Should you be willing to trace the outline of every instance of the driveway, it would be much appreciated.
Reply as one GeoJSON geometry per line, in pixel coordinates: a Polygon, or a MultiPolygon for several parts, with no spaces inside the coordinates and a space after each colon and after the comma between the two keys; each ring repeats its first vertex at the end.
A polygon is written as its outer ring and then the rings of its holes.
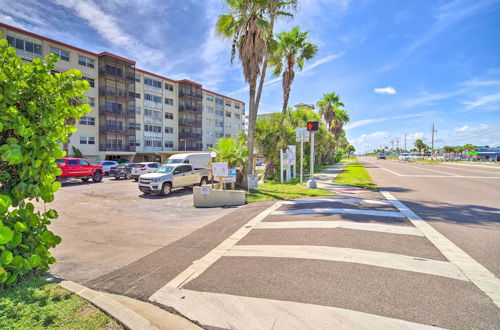
{"type": "Polygon", "coordinates": [[[131,180],[117,180],[113,178],[106,178],[100,183],[84,183],[78,180],[64,184],[56,194],[55,200],[49,206],[57,210],[60,217],[50,225],[50,229],[63,238],[62,243],[51,251],[59,262],[51,268],[52,274],[81,283],[91,280],[127,265],[177,240],[235,210],[237,208],[227,208],[197,209],[192,206],[192,188],[176,190],[169,197],[145,195],[141,194],[137,187],[137,183],[131,180]]]}

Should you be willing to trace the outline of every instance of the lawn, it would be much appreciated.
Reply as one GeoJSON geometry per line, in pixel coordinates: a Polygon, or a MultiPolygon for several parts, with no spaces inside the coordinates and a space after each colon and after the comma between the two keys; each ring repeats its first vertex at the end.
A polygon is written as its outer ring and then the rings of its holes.
{"type": "Polygon", "coordinates": [[[70,292],[64,289],[57,284],[47,282],[43,277],[35,277],[5,289],[0,289],[0,329],[118,329],[124,329],[116,321],[85,300],[70,292]]]}
{"type": "Polygon", "coordinates": [[[374,190],[378,190],[377,186],[373,182],[369,174],[365,168],[361,163],[357,162],[353,162],[346,165],[341,173],[335,178],[334,182],[340,184],[358,187],[374,190]]]}
{"type": "Polygon", "coordinates": [[[246,194],[246,201],[249,203],[273,200],[279,200],[310,197],[331,195],[331,192],[323,189],[308,189],[305,184],[300,184],[298,179],[294,179],[284,184],[274,181],[269,181],[263,184],[259,184],[259,189],[246,194]]]}

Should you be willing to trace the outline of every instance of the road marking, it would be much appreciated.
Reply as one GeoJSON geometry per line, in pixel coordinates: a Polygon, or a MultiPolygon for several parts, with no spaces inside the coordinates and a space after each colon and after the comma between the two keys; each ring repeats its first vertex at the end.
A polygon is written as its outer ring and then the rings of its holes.
{"type": "Polygon", "coordinates": [[[389,202],[380,200],[373,200],[354,198],[339,198],[337,199],[334,198],[330,199],[318,199],[304,200],[300,200],[286,201],[281,203],[284,204],[288,205],[293,204],[307,204],[316,203],[329,202],[352,203],[361,203],[379,205],[393,205],[389,202]]]}
{"type": "Polygon", "coordinates": [[[232,235],[221,243],[215,248],[201,258],[195,261],[186,269],[160,289],[157,292],[157,293],[168,288],[180,288],[203,273],[204,271],[219,259],[240,240],[253,228],[266,217],[282,205],[281,202],[277,202],[250,220],[232,235]]]}
{"type": "Polygon", "coordinates": [[[244,257],[261,257],[284,258],[292,258],[335,261],[355,263],[400,270],[427,274],[441,276],[464,281],[469,281],[456,266],[450,262],[434,260],[429,259],[398,254],[356,249],[325,246],[289,245],[235,245],[223,256],[244,257]]]}
{"type": "Polygon", "coordinates": [[[354,329],[404,329],[408,330],[441,329],[403,320],[340,308],[295,302],[261,298],[247,297],[226,294],[174,289],[169,289],[153,295],[150,300],[173,308],[189,319],[196,321],[205,326],[227,329],[337,329],[345,330],[354,329]]]}
{"type": "Polygon", "coordinates": [[[373,216],[392,217],[396,217],[400,218],[404,217],[404,214],[400,212],[388,211],[369,210],[357,209],[335,208],[327,209],[329,208],[310,208],[308,209],[303,209],[285,210],[275,211],[270,214],[273,215],[286,215],[309,214],[343,214],[364,215],[373,216]]]}
{"type": "Polygon", "coordinates": [[[451,176],[460,176],[450,173],[434,170],[428,169],[421,167],[405,165],[402,165],[411,168],[418,169],[426,171],[435,172],[435,173],[444,174],[451,176]]]}
{"type": "Polygon", "coordinates": [[[344,221],[339,220],[335,221],[298,221],[260,222],[254,229],[294,229],[307,228],[309,229],[318,228],[322,229],[339,228],[370,231],[387,233],[417,236],[423,236],[423,234],[416,228],[412,226],[390,225],[374,223],[358,222],[344,221]]]}
{"type": "MultiPolygon", "coordinates": [[[[472,168],[462,168],[462,170],[466,170],[477,172],[492,174],[499,174],[497,173],[493,173],[492,171],[488,171],[480,170],[472,168]]],[[[436,165],[436,166],[449,168],[456,169],[460,169],[458,168],[446,165],[440,164],[436,165]]]]}
{"type": "Polygon", "coordinates": [[[389,193],[385,191],[380,192],[397,208],[423,233],[425,237],[429,239],[444,256],[454,264],[482,291],[489,297],[490,297],[497,306],[500,307],[500,280],[486,268],[471,257],[443,235],[436,230],[424,220],[417,215],[401,202],[389,193]]]}

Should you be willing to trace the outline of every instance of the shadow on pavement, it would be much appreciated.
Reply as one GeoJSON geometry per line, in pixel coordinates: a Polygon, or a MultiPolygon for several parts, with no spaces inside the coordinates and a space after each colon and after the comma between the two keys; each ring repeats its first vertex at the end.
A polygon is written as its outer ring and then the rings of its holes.
{"type": "Polygon", "coordinates": [[[185,188],[181,189],[173,190],[170,195],[166,196],[165,196],[158,194],[157,195],[153,194],[143,194],[139,195],[139,198],[155,200],[156,199],[163,199],[171,197],[179,197],[189,195],[193,194],[192,193],[192,189],[190,188],[185,188]]]}

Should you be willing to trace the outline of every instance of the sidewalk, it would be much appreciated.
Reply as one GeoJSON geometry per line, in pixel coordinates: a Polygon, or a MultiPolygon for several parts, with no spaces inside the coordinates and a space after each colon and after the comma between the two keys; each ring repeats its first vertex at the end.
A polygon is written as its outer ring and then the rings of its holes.
{"type": "Polygon", "coordinates": [[[351,162],[346,162],[344,163],[339,163],[315,175],[315,180],[318,188],[328,190],[334,192],[338,194],[352,194],[369,193],[373,191],[362,188],[350,186],[339,184],[333,182],[337,176],[341,173],[345,166],[351,162]]]}

